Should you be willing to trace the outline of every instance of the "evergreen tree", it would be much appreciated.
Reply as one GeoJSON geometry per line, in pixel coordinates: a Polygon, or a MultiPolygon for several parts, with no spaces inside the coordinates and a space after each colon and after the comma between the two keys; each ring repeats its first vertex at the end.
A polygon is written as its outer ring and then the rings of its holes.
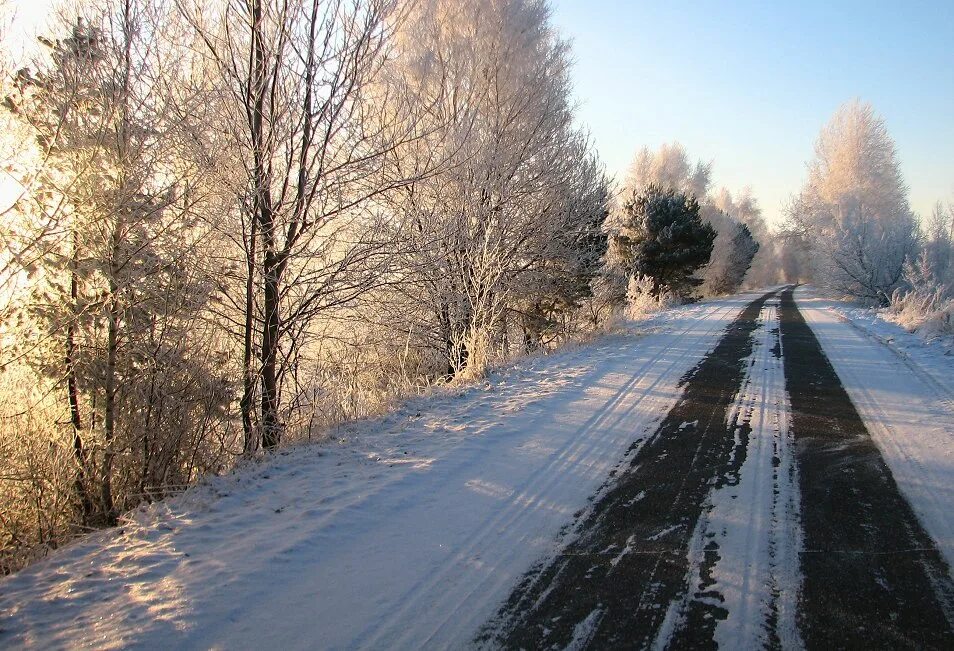
{"type": "Polygon", "coordinates": [[[614,243],[619,256],[630,275],[642,275],[653,279],[653,296],[658,297],[665,289],[683,298],[691,298],[693,289],[702,283],[701,279],[694,277],[694,272],[709,262],[716,234],[715,229],[701,219],[699,205],[694,197],[671,189],[663,190],[653,184],[643,191],[635,194],[623,204],[623,223],[614,243]]]}

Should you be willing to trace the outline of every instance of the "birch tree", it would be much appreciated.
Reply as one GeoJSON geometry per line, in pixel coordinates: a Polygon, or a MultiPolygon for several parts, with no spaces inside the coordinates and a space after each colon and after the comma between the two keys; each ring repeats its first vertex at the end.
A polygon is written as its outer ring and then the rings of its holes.
{"type": "MultiPolygon", "coordinates": [[[[448,90],[433,107],[437,115],[449,117],[438,139],[448,165],[443,172],[406,188],[399,207],[411,219],[402,259],[401,292],[415,311],[428,315],[418,326],[446,364],[445,375],[480,374],[492,350],[506,349],[511,326],[522,323],[529,339],[539,339],[540,326],[549,322],[558,305],[550,302],[556,278],[572,268],[576,281],[587,285],[594,267],[580,262],[599,248],[608,192],[601,168],[594,160],[586,137],[574,128],[569,83],[568,44],[556,35],[549,21],[549,6],[540,0],[437,0],[420,4],[400,37],[405,69],[420,85],[439,84],[448,90]]],[[[563,293],[568,305],[574,303],[578,289],[563,293]]]]}
{"type": "Polygon", "coordinates": [[[853,101],[842,106],[822,130],[815,147],[815,159],[810,163],[808,180],[790,207],[789,216],[794,230],[804,238],[813,254],[814,270],[817,280],[838,291],[884,306],[888,304],[892,292],[901,282],[905,260],[916,250],[917,225],[908,203],[907,188],[901,175],[896,148],[884,122],[869,104],[853,101]]]}
{"type": "Polygon", "coordinates": [[[247,451],[260,445],[269,450],[280,443],[289,399],[281,393],[299,365],[316,315],[355,300],[373,286],[385,266],[382,213],[375,197],[407,182],[392,163],[397,146],[418,137],[414,121],[402,108],[400,91],[379,82],[395,25],[400,23],[396,4],[387,0],[266,2],[228,2],[220,12],[215,7],[180,6],[202,37],[206,51],[222,81],[224,129],[228,150],[240,159],[242,180],[235,198],[242,216],[242,242],[247,265],[244,311],[244,386],[241,404],[247,451]]]}

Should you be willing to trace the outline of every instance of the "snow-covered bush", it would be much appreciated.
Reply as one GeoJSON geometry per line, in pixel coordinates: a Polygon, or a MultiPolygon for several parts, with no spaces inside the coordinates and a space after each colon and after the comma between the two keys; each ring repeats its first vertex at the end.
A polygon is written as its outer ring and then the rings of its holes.
{"type": "Polygon", "coordinates": [[[654,295],[654,279],[647,275],[636,274],[629,279],[626,296],[627,316],[634,320],[642,320],[660,311],[681,303],[679,297],[669,290],[661,291],[658,296],[654,295]]]}
{"type": "Polygon", "coordinates": [[[942,336],[954,335],[954,298],[950,297],[951,289],[944,283],[939,281],[927,251],[923,251],[914,263],[910,261],[905,264],[904,277],[909,288],[905,290],[898,289],[893,293],[890,306],[885,312],[885,318],[912,332],[916,332],[926,339],[932,339],[942,336]]]}

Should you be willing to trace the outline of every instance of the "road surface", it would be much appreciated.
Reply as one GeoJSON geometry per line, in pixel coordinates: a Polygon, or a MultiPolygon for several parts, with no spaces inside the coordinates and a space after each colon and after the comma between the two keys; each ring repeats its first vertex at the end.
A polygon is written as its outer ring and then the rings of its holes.
{"type": "Polygon", "coordinates": [[[627,468],[609,481],[591,509],[578,522],[564,550],[528,572],[497,615],[478,638],[481,643],[508,648],[706,647],[821,648],[884,646],[895,648],[953,648],[954,586],[946,560],[909,505],[788,288],[753,300],[729,327],[718,344],[686,378],[685,393],[649,440],[634,453],[627,468]]]}
{"type": "Polygon", "coordinates": [[[120,529],[97,534],[0,583],[0,647],[7,648],[703,648],[954,648],[954,397],[942,383],[837,317],[820,298],[784,288],[681,308],[637,331],[610,336],[588,346],[523,363],[481,385],[412,401],[388,417],[354,426],[335,444],[291,450],[131,515],[120,529]]]}

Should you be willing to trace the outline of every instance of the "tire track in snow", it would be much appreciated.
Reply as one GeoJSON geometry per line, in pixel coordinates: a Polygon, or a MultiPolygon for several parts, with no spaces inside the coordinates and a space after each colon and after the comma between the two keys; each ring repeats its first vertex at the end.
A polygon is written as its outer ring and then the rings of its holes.
{"type": "Polygon", "coordinates": [[[492,622],[487,625],[477,641],[494,646],[533,648],[565,646],[578,639],[578,628],[585,622],[595,623],[585,642],[596,647],[618,646],[641,647],[651,645],[672,601],[681,599],[686,591],[689,568],[687,554],[692,534],[712,485],[723,472],[735,438],[726,428],[725,416],[746,374],[745,365],[754,345],[752,334],[758,327],[757,318],[765,302],[776,292],[771,292],[751,302],[729,326],[717,345],[686,377],[686,390],[651,438],[639,446],[625,471],[603,488],[590,512],[579,521],[576,538],[569,541],[561,554],[530,571],[492,622]]]}
{"type": "Polygon", "coordinates": [[[687,360],[699,354],[699,347],[691,345],[683,345],[661,373],[656,366],[686,339],[705,339],[721,328],[726,318],[741,308],[738,304],[718,304],[692,319],[680,332],[668,336],[669,344],[661,347],[633,371],[629,380],[605,406],[585,423],[580,432],[555,453],[552,459],[515,488],[503,507],[473,529],[477,533],[466,546],[458,550],[437,570],[425,576],[407,591],[391,615],[363,632],[355,641],[355,646],[363,648],[411,648],[453,640],[460,631],[476,629],[486,616],[487,601],[499,599],[499,593],[515,580],[509,572],[494,572],[494,566],[507,567],[509,560],[536,532],[524,532],[505,546],[500,544],[511,528],[521,531],[516,525],[528,509],[532,509],[552,491],[555,485],[566,480],[568,471],[589,462],[589,456],[604,449],[603,440],[608,420],[650,423],[671,406],[658,404],[657,389],[676,382],[675,375],[683,373],[687,360]],[[412,613],[430,610],[434,618],[409,625],[408,619],[412,613]],[[700,322],[708,324],[704,330],[699,331],[700,322]],[[480,554],[480,562],[474,562],[480,554]]]}
{"type": "Polygon", "coordinates": [[[947,563],[909,505],[814,334],[794,303],[792,288],[782,293],[781,316],[786,385],[792,405],[792,425],[796,441],[805,548],[801,558],[803,586],[797,620],[806,645],[813,648],[863,648],[874,644],[899,648],[953,648],[954,642],[951,607],[954,591],[947,563]]]}

